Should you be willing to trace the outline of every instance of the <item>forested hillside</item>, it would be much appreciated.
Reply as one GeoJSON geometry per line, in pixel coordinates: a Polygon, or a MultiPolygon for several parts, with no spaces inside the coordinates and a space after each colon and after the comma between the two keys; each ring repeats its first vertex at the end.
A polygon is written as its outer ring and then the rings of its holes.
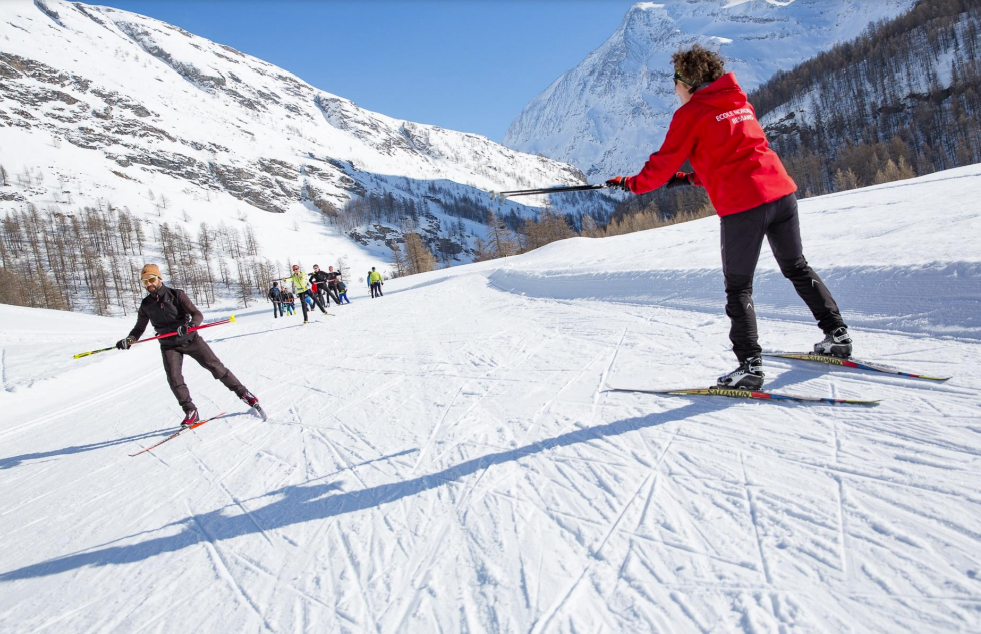
{"type": "Polygon", "coordinates": [[[981,4],[975,0],[924,0],[898,19],[876,24],[855,41],[839,46],[771,79],[749,96],[773,146],[779,152],[805,197],[930,173],[981,161],[981,64],[978,60],[981,4]]]}
{"type": "MultiPolygon", "coordinates": [[[[748,95],[772,145],[799,186],[800,198],[902,179],[981,161],[981,64],[978,60],[981,4],[975,0],[924,0],[896,19],[875,23],[861,36],[777,75],[748,95]]],[[[628,198],[612,213],[615,221],[631,216],[699,216],[711,212],[703,189],[661,189],[642,196],[628,198]]]]}

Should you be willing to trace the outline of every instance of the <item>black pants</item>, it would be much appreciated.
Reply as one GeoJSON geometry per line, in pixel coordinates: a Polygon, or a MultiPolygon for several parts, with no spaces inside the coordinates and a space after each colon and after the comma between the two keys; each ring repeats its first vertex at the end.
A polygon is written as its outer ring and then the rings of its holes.
{"type": "Polygon", "coordinates": [[[327,294],[328,298],[324,303],[329,305],[330,298],[334,300],[335,304],[339,305],[340,303],[339,297],[336,288],[328,285],[326,289],[327,294]]]}
{"type": "Polygon", "coordinates": [[[309,296],[322,311],[327,311],[319,294],[313,292],[312,289],[308,289],[300,293],[297,296],[300,302],[303,313],[304,322],[308,321],[308,307],[304,296],[309,296]]]}
{"type": "Polygon", "coordinates": [[[777,200],[746,211],[721,217],[722,262],[727,299],[726,312],[731,321],[730,336],[734,352],[740,361],[761,354],[762,350],[758,343],[757,321],[752,299],[753,279],[765,235],[783,275],[792,282],[796,291],[811,311],[821,329],[827,333],[844,324],[837,305],[830,292],[817,274],[808,264],[803,255],[796,196],[791,194],[777,200]]]}
{"type": "Polygon", "coordinates": [[[283,310],[282,303],[277,301],[273,301],[274,317],[275,319],[279,316],[283,316],[283,310]]]}
{"type": "Polygon", "coordinates": [[[377,297],[382,297],[381,282],[371,282],[371,288],[372,298],[377,297]]]}
{"type": "Polygon", "coordinates": [[[247,391],[245,387],[220,361],[204,340],[200,336],[196,336],[193,340],[180,346],[172,348],[161,348],[165,372],[170,386],[181,407],[187,412],[195,408],[182,374],[182,366],[184,355],[188,356],[196,361],[229,389],[239,396],[247,391]]]}

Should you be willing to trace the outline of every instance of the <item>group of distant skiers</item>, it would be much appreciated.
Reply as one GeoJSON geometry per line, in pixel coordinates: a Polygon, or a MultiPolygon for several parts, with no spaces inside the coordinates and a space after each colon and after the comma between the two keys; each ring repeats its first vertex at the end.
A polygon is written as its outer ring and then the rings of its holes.
{"type": "MultiPolygon", "coordinates": [[[[783,275],[790,280],[826,335],[814,348],[816,353],[841,357],[851,356],[852,342],[835,300],[816,272],[809,266],[803,254],[794,184],[776,153],[770,148],[754,110],[732,73],[725,73],[722,56],[697,45],[672,55],[674,89],[682,105],[674,114],[662,147],[652,155],[639,174],[631,177],[617,176],[606,184],[638,195],[661,187],[704,186],[721,220],[722,265],[727,300],[725,311],[731,322],[730,339],[740,366],[717,380],[720,387],[758,390],[764,382],[762,362],[752,295],[754,276],[763,240],[767,239],[783,275]],[[688,160],[695,171],[688,173],[676,171],[688,160]]],[[[197,333],[188,330],[201,323],[202,316],[183,291],[166,288],[155,265],[146,265],[140,278],[148,293],[140,307],[136,326],[116,347],[125,350],[142,335],[149,321],[158,333],[176,331],[177,336],[160,340],[167,380],[185,413],[184,427],[194,424],[198,416],[180,372],[183,356],[191,356],[251,407],[259,402],[218,359],[197,333]]],[[[331,298],[339,305],[346,300],[346,286],[332,266],[324,273],[317,265],[309,276],[293,264],[289,291],[275,282],[269,292],[275,317],[294,312],[293,300],[300,298],[304,319],[315,304],[324,314],[331,298]]],[[[382,296],[382,276],[373,267],[365,278],[373,298],[382,296]]]]}
{"type": "Polygon", "coordinates": [[[312,310],[315,305],[326,315],[331,298],[338,305],[351,303],[347,296],[347,286],[342,279],[342,273],[329,266],[327,271],[323,271],[315,263],[312,273],[308,275],[300,269],[299,265],[293,265],[291,275],[280,280],[274,281],[267,295],[273,306],[274,318],[295,313],[295,299],[300,298],[304,324],[308,323],[308,310],[312,310]],[[291,283],[291,287],[280,286],[280,281],[291,283]]]}

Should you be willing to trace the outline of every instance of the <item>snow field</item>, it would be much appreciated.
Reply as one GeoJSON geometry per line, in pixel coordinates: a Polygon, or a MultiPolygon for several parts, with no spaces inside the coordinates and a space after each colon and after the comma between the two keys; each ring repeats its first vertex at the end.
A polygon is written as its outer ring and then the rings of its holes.
{"type": "MultiPolygon", "coordinates": [[[[981,444],[976,227],[970,200],[981,182],[978,166],[906,182],[906,189],[874,188],[802,203],[805,252],[838,293],[858,279],[864,290],[841,302],[856,339],[856,355],[954,379],[936,383],[773,359],[765,363],[769,388],[795,393],[884,399],[879,407],[807,406],[605,392],[603,383],[670,387],[707,385],[731,366],[721,280],[707,277],[718,247],[713,218],[613,239],[565,241],[523,256],[390,281],[383,299],[359,298],[304,327],[297,316],[273,320],[263,304],[238,314],[236,324],[203,331],[218,355],[261,400],[271,419],[263,424],[206,372],[189,361],[184,374],[202,414],[229,414],[146,455],[127,457],[173,428],[180,418],[153,343],[72,361],[73,352],[109,345],[128,331],[133,321],[1,306],[4,391],[0,397],[0,631],[455,631],[528,632],[638,631],[964,632],[981,630],[981,444]],[[905,293],[906,321],[885,311],[900,279],[935,270],[947,284],[905,293]],[[676,299],[659,300],[659,282],[677,278],[676,299]]],[[[769,349],[803,349],[821,337],[817,329],[775,290],[758,306],[762,343],[769,349]]],[[[765,250],[760,291],[779,285],[765,250]]]]}

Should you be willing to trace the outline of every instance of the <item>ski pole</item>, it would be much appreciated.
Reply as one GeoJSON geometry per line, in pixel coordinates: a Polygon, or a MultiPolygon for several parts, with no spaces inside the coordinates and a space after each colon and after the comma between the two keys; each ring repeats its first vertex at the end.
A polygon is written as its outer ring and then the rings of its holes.
{"type": "Polygon", "coordinates": [[[506,197],[516,196],[557,193],[579,191],[595,190],[608,188],[606,184],[595,184],[593,185],[563,186],[557,187],[506,191],[496,193],[492,191],[490,193],[492,198],[496,198],[502,203],[506,197]]]}
{"type": "MultiPolygon", "coordinates": [[[[189,328],[187,332],[193,332],[198,330],[228,323],[234,323],[236,320],[233,314],[229,318],[195,327],[189,328]]],[[[77,359],[99,353],[116,349],[116,345],[106,348],[75,354],[72,358],[77,359]]],[[[178,335],[177,331],[142,339],[134,342],[129,345],[134,345],[141,343],[178,335]]]]}

